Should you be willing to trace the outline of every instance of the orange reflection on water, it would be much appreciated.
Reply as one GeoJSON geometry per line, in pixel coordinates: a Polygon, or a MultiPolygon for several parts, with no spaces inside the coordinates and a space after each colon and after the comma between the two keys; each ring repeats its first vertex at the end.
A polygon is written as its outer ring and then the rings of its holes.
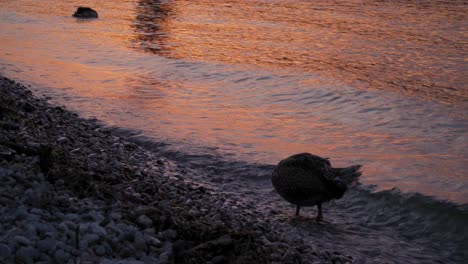
{"type": "Polygon", "coordinates": [[[433,3],[427,2],[336,1],[246,1],[240,0],[222,1],[204,0],[196,2],[183,0],[158,4],[158,8],[153,8],[154,1],[140,1],[137,28],[139,41],[158,44],[154,46],[145,44],[145,49],[168,57],[189,58],[199,61],[218,61],[256,65],[262,67],[284,68],[317,73],[356,86],[381,89],[388,89],[445,102],[459,103],[468,101],[466,70],[468,66],[464,60],[468,51],[466,36],[467,6],[456,1],[449,1],[433,3]]]}

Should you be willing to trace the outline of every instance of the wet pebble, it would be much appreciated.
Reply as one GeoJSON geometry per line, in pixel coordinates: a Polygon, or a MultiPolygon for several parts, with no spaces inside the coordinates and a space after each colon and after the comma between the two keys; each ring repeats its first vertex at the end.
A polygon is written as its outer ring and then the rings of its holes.
{"type": "Polygon", "coordinates": [[[106,249],[103,245],[99,245],[95,248],[95,252],[97,256],[104,256],[106,253],[106,249]]]}
{"type": "Polygon", "coordinates": [[[55,251],[56,247],[56,242],[54,239],[50,238],[46,238],[46,239],[38,241],[37,243],[37,247],[40,251],[45,252],[50,252],[55,251]]]}
{"type": "Polygon", "coordinates": [[[8,245],[4,244],[0,244],[0,258],[6,260],[4,259],[8,259],[11,256],[12,252],[11,248],[8,245]]]}
{"type": "Polygon", "coordinates": [[[147,228],[151,227],[153,225],[153,221],[148,217],[145,215],[140,215],[138,218],[137,222],[142,226],[142,227],[147,228]]]}
{"type": "Polygon", "coordinates": [[[60,249],[55,252],[54,257],[55,261],[59,263],[66,263],[70,257],[70,254],[66,252],[62,249],[60,249]]]}
{"type": "Polygon", "coordinates": [[[14,237],[14,240],[17,244],[29,246],[33,244],[33,243],[30,239],[23,236],[18,235],[14,237]]]}
{"type": "Polygon", "coordinates": [[[34,259],[39,257],[39,252],[34,248],[29,246],[27,247],[21,247],[17,250],[16,255],[16,259],[18,263],[18,261],[21,263],[30,264],[34,263],[34,259]]]}

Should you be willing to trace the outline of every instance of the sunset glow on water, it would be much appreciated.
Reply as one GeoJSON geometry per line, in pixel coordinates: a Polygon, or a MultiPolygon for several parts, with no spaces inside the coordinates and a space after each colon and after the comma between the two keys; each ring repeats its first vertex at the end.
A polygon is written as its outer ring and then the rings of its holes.
{"type": "Polygon", "coordinates": [[[53,100],[88,116],[96,117],[108,124],[140,131],[144,136],[169,144],[171,149],[195,155],[203,154],[220,155],[227,159],[262,164],[274,164],[286,156],[300,152],[309,152],[329,157],[340,166],[356,163],[364,164],[363,184],[376,186],[381,190],[397,187],[406,192],[417,192],[462,203],[468,202],[467,153],[466,26],[466,7],[451,3],[440,5],[369,1],[365,6],[358,1],[324,1],[312,4],[308,1],[206,1],[119,1],[118,5],[109,1],[88,1],[100,14],[100,19],[91,21],[78,20],[70,16],[76,5],[73,1],[54,3],[47,1],[2,1],[0,35],[1,46],[0,67],[2,73],[40,87],[40,92],[53,96],[53,100]]]}

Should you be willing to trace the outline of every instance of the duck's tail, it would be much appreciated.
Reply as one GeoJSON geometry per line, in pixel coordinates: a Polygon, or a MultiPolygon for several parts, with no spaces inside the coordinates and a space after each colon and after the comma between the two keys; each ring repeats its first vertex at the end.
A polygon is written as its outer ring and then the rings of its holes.
{"type": "Polygon", "coordinates": [[[348,187],[350,187],[355,184],[358,180],[358,178],[363,174],[360,170],[362,166],[360,165],[354,165],[349,167],[343,168],[336,168],[334,169],[336,173],[335,181],[340,182],[348,187]]]}
{"type": "Polygon", "coordinates": [[[360,168],[363,166],[359,165],[355,165],[350,167],[342,168],[329,168],[325,167],[327,171],[324,176],[326,180],[324,181],[330,193],[330,197],[337,199],[341,198],[344,194],[348,188],[355,184],[358,180],[358,179],[361,174],[360,168]]]}

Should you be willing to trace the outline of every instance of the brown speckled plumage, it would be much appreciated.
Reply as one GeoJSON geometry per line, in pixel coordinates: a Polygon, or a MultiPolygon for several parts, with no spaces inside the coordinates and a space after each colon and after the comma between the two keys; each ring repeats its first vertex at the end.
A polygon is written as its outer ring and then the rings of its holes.
{"type": "Polygon", "coordinates": [[[361,174],[359,170],[361,166],[357,165],[346,168],[332,168],[329,160],[309,153],[301,153],[289,157],[279,162],[272,175],[272,183],[277,192],[287,201],[297,206],[296,214],[299,215],[300,206],[313,206],[317,205],[319,209],[318,220],[322,220],[321,208],[321,204],[332,199],[338,199],[342,197],[350,184],[356,181],[361,174]]]}

